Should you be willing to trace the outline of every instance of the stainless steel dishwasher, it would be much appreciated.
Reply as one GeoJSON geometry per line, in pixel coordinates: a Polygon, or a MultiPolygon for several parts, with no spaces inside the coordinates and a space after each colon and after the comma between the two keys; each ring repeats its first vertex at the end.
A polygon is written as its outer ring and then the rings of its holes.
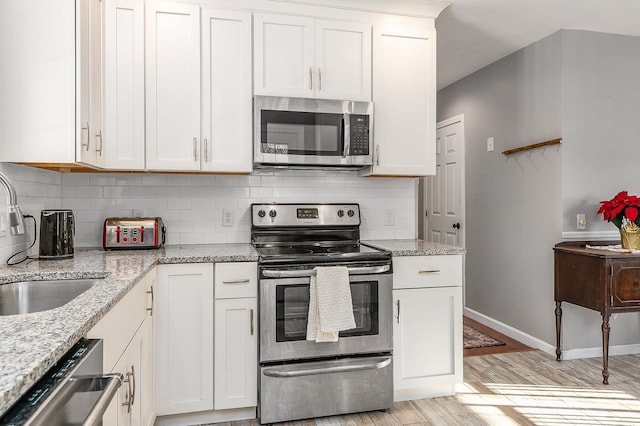
{"type": "Polygon", "coordinates": [[[122,374],[103,374],[103,352],[102,339],[82,339],[0,418],[0,425],[23,425],[27,426],[45,425],[49,426],[72,425],[101,425],[103,415],[123,381],[122,374]]]}

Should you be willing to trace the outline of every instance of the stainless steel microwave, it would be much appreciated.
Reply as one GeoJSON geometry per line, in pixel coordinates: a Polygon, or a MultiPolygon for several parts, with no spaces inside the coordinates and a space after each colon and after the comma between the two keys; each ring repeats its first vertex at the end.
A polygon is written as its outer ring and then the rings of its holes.
{"type": "Polygon", "coordinates": [[[373,103],[333,100],[256,96],[254,102],[254,161],[255,165],[294,166],[318,166],[363,167],[372,164],[373,103]]]}

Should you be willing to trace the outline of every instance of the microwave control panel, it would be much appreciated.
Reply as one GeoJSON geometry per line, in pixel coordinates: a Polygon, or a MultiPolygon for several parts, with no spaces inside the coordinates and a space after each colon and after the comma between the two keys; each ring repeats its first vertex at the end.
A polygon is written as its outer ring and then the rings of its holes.
{"type": "Polygon", "coordinates": [[[350,155],[369,155],[369,116],[364,114],[350,114],[350,146],[349,151],[350,155]]]}

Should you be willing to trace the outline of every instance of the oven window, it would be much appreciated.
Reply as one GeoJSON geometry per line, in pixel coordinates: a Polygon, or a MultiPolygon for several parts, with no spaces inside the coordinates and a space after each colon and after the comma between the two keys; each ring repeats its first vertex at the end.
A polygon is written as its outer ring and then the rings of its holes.
{"type": "MultiPolygon", "coordinates": [[[[277,285],[276,290],[276,341],[280,342],[306,340],[306,333],[309,302],[309,284],[300,284],[298,285],[277,285]]],[[[378,283],[374,281],[364,281],[350,283],[354,317],[356,325],[356,329],[346,330],[339,333],[340,337],[375,335],[379,333],[378,322],[378,283]]]]}
{"type": "Polygon", "coordinates": [[[261,129],[261,149],[262,153],[305,155],[339,156],[343,154],[343,137],[344,127],[342,114],[262,110],[261,115],[262,124],[261,129]]]}

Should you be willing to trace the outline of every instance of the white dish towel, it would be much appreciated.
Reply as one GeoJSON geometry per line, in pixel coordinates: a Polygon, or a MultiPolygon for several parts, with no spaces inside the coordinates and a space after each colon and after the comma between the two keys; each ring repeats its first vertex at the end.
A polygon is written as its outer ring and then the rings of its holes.
{"type": "Polygon", "coordinates": [[[356,327],[353,311],[352,301],[347,267],[341,266],[333,266],[329,267],[315,267],[315,274],[310,277],[310,297],[306,339],[318,342],[338,342],[338,332],[356,327]]]}

